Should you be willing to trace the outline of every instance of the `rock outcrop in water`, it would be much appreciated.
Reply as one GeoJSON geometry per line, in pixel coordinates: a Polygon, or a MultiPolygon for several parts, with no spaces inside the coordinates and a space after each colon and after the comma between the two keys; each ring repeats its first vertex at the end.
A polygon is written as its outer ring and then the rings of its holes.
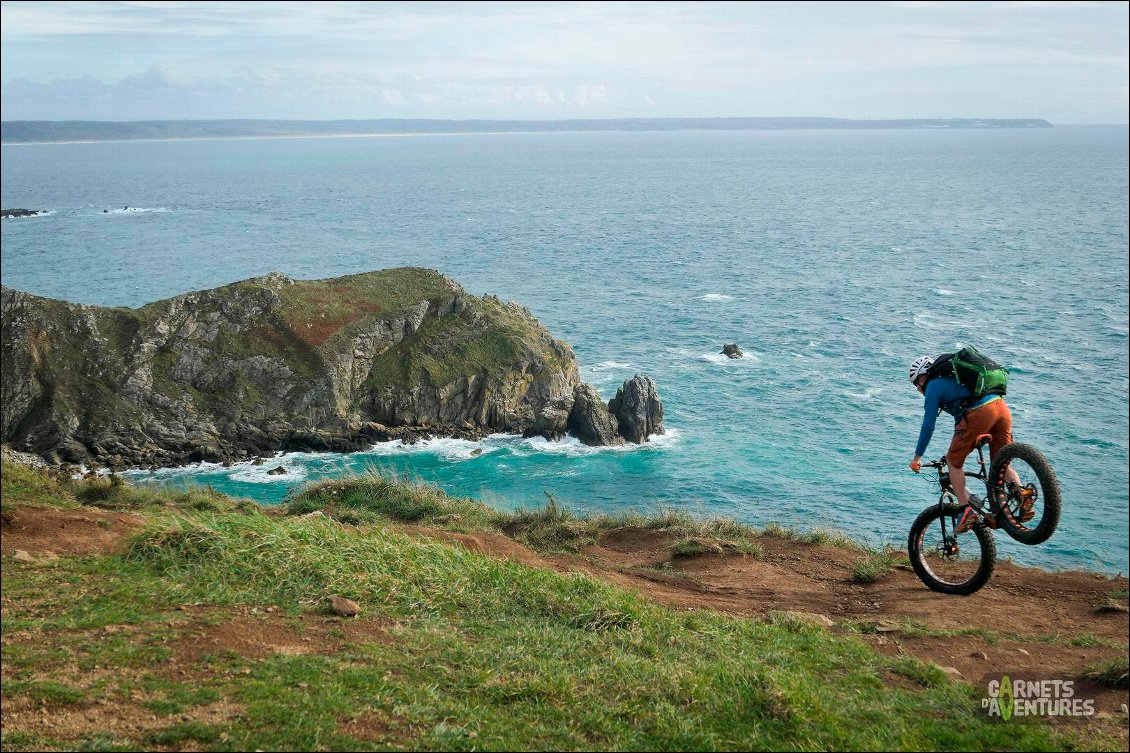
{"type": "MultiPolygon", "coordinates": [[[[318,281],[296,281],[276,273],[215,289],[182,295],[134,309],[71,304],[2,288],[2,438],[15,449],[34,452],[54,462],[152,466],[199,460],[248,460],[276,450],[353,451],[379,440],[442,436],[476,438],[499,431],[558,438],[571,428],[581,381],[572,348],[554,338],[525,308],[493,298],[467,295],[456,283],[431,270],[404,268],[318,281]]],[[[618,443],[617,423],[597,396],[590,412],[601,428],[581,438],[590,443],[618,443]]],[[[634,417],[629,440],[645,441],[634,417]]],[[[644,433],[660,425],[643,421],[644,433]]],[[[637,416],[637,407],[626,407],[626,415],[637,416]]]]}
{"type": "Polygon", "coordinates": [[[0,218],[18,218],[39,216],[42,212],[38,210],[31,210],[20,208],[14,208],[10,209],[4,209],[0,210],[0,218]]]}
{"type": "Polygon", "coordinates": [[[647,442],[650,435],[663,433],[663,410],[654,381],[638,374],[633,378],[625,381],[618,390],[616,396],[605,405],[594,388],[586,383],[575,387],[573,406],[568,419],[568,431],[586,444],[596,446],[623,444],[625,440],[637,444],[647,442]]]}
{"type": "Polygon", "coordinates": [[[616,417],[620,436],[630,442],[637,443],[647,442],[650,435],[663,433],[663,410],[654,381],[648,377],[638,375],[626,381],[608,405],[609,412],[616,417]]]}
{"type": "Polygon", "coordinates": [[[573,405],[568,418],[568,431],[587,445],[596,446],[616,445],[623,444],[623,438],[619,435],[618,422],[601,399],[595,388],[587,384],[580,384],[575,388],[573,405]]]}
{"type": "Polygon", "coordinates": [[[737,343],[728,343],[723,346],[721,353],[732,359],[737,359],[741,358],[745,355],[737,343]]]}

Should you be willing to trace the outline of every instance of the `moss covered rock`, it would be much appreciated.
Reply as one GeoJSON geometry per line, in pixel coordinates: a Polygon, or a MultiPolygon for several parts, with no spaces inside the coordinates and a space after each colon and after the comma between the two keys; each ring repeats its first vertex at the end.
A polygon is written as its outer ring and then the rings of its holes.
{"type": "Polygon", "coordinates": [[[493,298],[468,295],[453,281],[430,269],[402,268],[324,280],[299,281],[274,273],[212,290],[190,293],[132,309],[71,304],[2,288],[2,440],[55,461],[130,465],[243,458],[278,449],[353,450],[377,440],[425,434],[474,437],[501,431],[557,437],[565,432],[580,372],[570,346],[556,339],[525,308],[493,298]]]}

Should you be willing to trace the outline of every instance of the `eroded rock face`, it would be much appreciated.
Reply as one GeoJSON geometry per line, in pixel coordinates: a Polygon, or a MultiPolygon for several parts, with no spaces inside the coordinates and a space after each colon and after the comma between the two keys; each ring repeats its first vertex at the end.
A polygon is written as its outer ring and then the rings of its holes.
{"type": "Polygon", "coordinates": [[[623,444],[623,438],[619,435],[617,419],[612,415],[594,387],[587,384],[581,384],[574,389],[573,404],[568,420],[568,431],[587,445],[594,446],[616,445],[623,444]]]}
{"type": "Polygon", "coordinates": [[[663,433],[663,408],[654,382],[651,377],[637,375],[631,379],[626,380],[608,406],[609,412],[617,419],[619,435],[630,442],[637,443],[647,442],[650,435],[663,433]]]}
{"type": "Polygon", "coordinates": [[[297,281],[275,274],[156,302],[138,309],[105,308],[54,301],[7,288],[0,290],[3,335],[2,440],[57,462],[144,465],[254,457],[281,449],[358,450],[377,440],[434,435],[477,437],[497,431],[559,436],[566,432],[580,375],[571,347],[555,339],[525,308],[493,298],[468,296],[456,283],[431,270],[405,268],[319,281],[297,281]]]}

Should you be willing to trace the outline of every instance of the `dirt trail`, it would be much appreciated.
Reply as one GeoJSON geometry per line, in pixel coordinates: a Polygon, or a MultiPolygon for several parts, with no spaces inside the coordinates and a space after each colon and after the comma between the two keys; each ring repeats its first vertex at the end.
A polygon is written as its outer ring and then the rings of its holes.
{"type": "Polygon", "coordinates": [[[1074,679],[1080,696],[1095,697],[1097,710],[1117,714],[1128,699],[1128,691],[1101,687],[1085,676],[1086,667],[1127,654],[1130,632],[1126,613],[1096,611],[1098,606],[1113,601],[1124,605],[1127,579],[1080,572],[1052,573],[1000,561],[989,584],[971,597],[942,596],[926,588],[908,567],[897,567],[871,584],[854,584],[851,570],[864,553],[843,548],[761,536],[759,557],[724,554],[672,559],[669,548],[677,539],[672,533],[642,528],[623,528],[605,532],[598,544],[585,548],[579,556],[545,558],[505,537],[494,534],[458,534],[411,526],[409,532],[461,544],[475,551],[526,564],[548,566],[560,571],[580,571],[634,590],[646,598],[679,609],[709,609],[736,615],[761,616],[776,610],[821,614],[836,622],[835,632],[849,632],[851,623],[877,625],[877,632],[859,635],[881,653],[910,655],[958,670],[962,679],[975,684],[992,675],[1074,679]],[[943,631],[983,631],[985,635],[937,635],[943,631]]]}
{"type": "Polygon", "coordinates": [[[0,516],[0,552],[7,556],[18,550],[25,550],[35,557],[47,552],[57,555],[92,555],[113,553],[123,539],[146,523],[141,516],[89,507],[66,509],[43,507],[22,506],[0,516]]]}

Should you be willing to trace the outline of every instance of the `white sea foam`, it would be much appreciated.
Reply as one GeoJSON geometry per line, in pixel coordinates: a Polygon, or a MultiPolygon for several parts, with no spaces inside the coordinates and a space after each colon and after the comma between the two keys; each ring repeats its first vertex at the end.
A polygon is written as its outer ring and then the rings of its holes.
{"type": "Polygon", "coordinates": [[[479,441],[445,438],[422,440],[413,444],[405,444],[400,440],[378,443],[364,453],[383,457],[414,454],[434,454],[454,463],[505,451],[509,455],[528,456],[541,453],[570,456],[584,456],[604,452],[638,451],[669,446],[674,443],[678,435],[678,430],[669,427],[665,434],[652,436],[648,443],[637,445],[629,443],[624,445],[607,447],[589,447],[575,437],[567,436],[559,440],[548,440],[542,437],[523,437],[517,434],[492,434],[479,441]]]}
{"type": "Polygon", "coordinates": [[[390,456],[420,454],[433,454],[453,462],[468,460],[497,451],[499,446],[490,440],[494,438],[509,435],[492,435],[481,441],[474,441],[455,438],[433,438],[421,440],[413,444],[407,444],[399,440],[378,443],[364,452],[367,454],[386,457],[390,456]]]}
{"type": "MultiPolygon", "coordinates": [[[[451,462],[462,462],[499,453],[498,465],[505,456],[528,457],[539,454],[545,454],[580,457],[606,452],[652,451],[672,446],[678,441],[679,431],[669,427],[664,434],[650,437],[649,442],[637,445],[632,443],[616,446],[589,447],[571,435],[559,440],[547,440],[541,437],[527,438],[517,434],[494,434],[477,441],[449,438],[424,439],[410,445],[398,440],[377,443],[367,450],[351,454],[295,452],[264,458],[262,465],[254,465],[252,461],[240,462],[229,467],[213,462],[199,462],[190,465],[158,469],[152,472],[141,469],[129,470],[122,475],[143,479],[164,480],[225,473],[232,481],[257,484],[294,483],[306,480],[312,468],[323,476],[327,466],[341,465],[343,471],[350,461],[368,456],[388,457],[429,454],[451,462]],[[281,466],[286,470],[286,474],[269,474],[271,470],[281,466]]],[[[77,479],[86,473],[86,468],[80,468],[77,479]]],[[[100,475],[108,474],[109,470],[101,469],[100,475]]]]}
{"type": "Polygon", "coordinates": [[[589,370],[592,372],[598,372],[610,370],[627,369],[633,368],[633,364],[608,360],[591,366],[589,370]]]}
{"type": "MultiPolygon", "coordinates": [[[[91,473],[92,469],[88,468],[85,464],[80,464],[75,472],[70,476],[74,480],[78,480],[84,478],[87,474],[91,473]]],[[[98,476],[108,476],[112,471],[108,468],[103,467],[94,470],[94,474],[98,476]]]]}
{"type": "Polygon", "coordinates": [[[944,319],[933,313],[926,311],[916,312],[913,316],[913,324],[917,327],[924,327],[930,329],[942,329],[951,330],[956,327],[969,327],[969,322],[953,319],[944,319]]]}
{"type": "Polygon", "coordinates": [[[955,291],[943,288],[937,288],[933,291],[938,295],[943,296],[951,296],[955,294],[955,291]]]}
{"type": "MultiPolygon", "coordinates": [[[[306,466],[298,461],[298,458],[284,457],[285,458],[265,459],[263,464],[258,466],[248,463],[241,464],[234,466],[230,476],[231,480],[249,483],[272,483],[283,482],[290,483],[304,480],[307,476],[308,470],[306,466]],[[280,466],[286,470],[286,474],[273,475],[268,472],[280,466]]],[[[221,465],[220,470],[224,470],[221,465]]]]}
{"type": "Polygon", "coordinates": [[[723,353],[708,353],[699,355],[699,359],[719,366],[740,366],[755,363],[760,360],[758,354],[747,352],[744,353],[742,358],[733,359],[723,353]]]}
{"type": "Polygon", "coordinates": [[[657,450],[671,446],[678,442],[679,432],[675,428],[667,427],[664,434],[650,436],[648,442],[640,444],[628,443],[615,446],[588,446],[575,437],[567,436],[560,440],[548,440],[542,437],[521,438],[510,447],[518,454],[544,453],[574,457],[580,457],[609,452],[632,452],[657,450]]]}
{"type": "Polygon", "coordinates": [[[124,214],[149,213],[165,213],[173,211],[165,207],[154,207],[150,208],[142,207],[131,207],[127,206],[119,209],[102,210],[101,214],[117,215],[124,214]]]}
{"type": "Polygon", "coordinates": [[[216,474],[226,474],[231,480],[249,483],[292,483],[307,479],[309,463],[341,460],[343,456],[323,453],[292,452],[273,456],[264,456],[261,465],[257,465],[251,460],[235,463],[228,467],[219,462],[199,462],[188,465],[162,468],[151,471],[138,468],[127,471],[124,475],[140,478],[157,479],[171,479],[216,474]],[[286,470],[286,474],[271,474],[267,472],[281,466],[286,470]]]}
{"type": "Polygon", "coordinates": [[[707,302],[724,302],[733,300],[733,296],[725,294],[713,293],[710,293],[697,297],[697,300],[701,300],[707,302]]]}

